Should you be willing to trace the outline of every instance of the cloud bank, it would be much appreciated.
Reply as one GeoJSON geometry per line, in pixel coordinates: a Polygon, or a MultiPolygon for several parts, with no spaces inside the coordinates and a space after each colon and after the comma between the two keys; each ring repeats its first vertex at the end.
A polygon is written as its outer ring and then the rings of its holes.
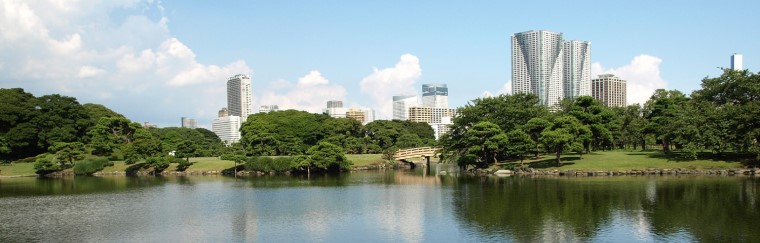
{"type": "Polygon", "coordinates": [[[184,116],[198,118],[201,123],[209,123],[219,108],[225,105],[225,78],[238,73],[252,73],[250,69],[242,59],[225,65],[203,64],[198,62],[192,49],[171,35],[160,2],[127,0],[123,1],[28,1],[8,0],[0,3],[0,30],[0,54],[3,58],[0,62],[0,88],[20,87],[37,95],[56,93],[76,97],[82,102],[101,103],[138,122],[149,121],[163,125],[178,126],[180,117],[184,116]]]}
{"type": "Polygon", "coordinates": [[[382,69],[374,68],[373,72],[361,80],[360,85],[360,89],[362,93],[367,95],[371,98],[373,103],[372,107],[376,108],[377,119],[388,119],[392,118],[392,96],[399,95],[413,95],[418,93],[415,88],[417,82],[421,76],[421,70],[419,58],[410,54],[405,54],[400,57],[399,62],[393,67],[382,69]]]}
{"type": "Polygon", "coordinates": [[[643,105],[651,96],[656,89],[667,89],[667,82],[660,76],[660,65],[663,61],[657,57],[643,54],[633,58],[630,63],[620,67],[606,69],[599,63],[592,63],[592,79],[597,77],[601,74],[613,74],[627,81],[627,103],[630,104],[638,103],[643,105]]]}
{"type": "Polygon", "coordinates": [[[264,91],[260,99],[260,104],[265,105],[278,105],[281,110],[290,109],[302,110],[314,113],[321,113],[326,106],[327,101],[332,100],[344,100],[347,93],[344,87],[336,84],[331,84],[318,70],[313,70],[304,76],[300,77],[295,85],[291,85],[287,80],[280,80],[273,83],[268,89],[264,91]]]}

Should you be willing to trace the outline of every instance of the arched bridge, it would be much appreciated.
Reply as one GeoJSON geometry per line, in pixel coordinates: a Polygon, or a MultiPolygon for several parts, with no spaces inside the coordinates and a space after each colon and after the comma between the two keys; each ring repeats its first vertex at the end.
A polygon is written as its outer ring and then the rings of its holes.
{"type": "Polygon", "coordinates": [[[439,147],[419,147],[417,148],[401,149],[397,151],[394,155],[394,159],[400,161],[416,158],[427,158],[429,161],[429,158],[434,156],[443,148],[439,147]]]}

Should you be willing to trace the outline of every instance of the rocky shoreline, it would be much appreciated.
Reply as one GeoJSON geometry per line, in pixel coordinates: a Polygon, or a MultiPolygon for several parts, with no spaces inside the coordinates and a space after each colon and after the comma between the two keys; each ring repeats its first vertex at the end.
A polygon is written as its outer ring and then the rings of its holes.
{"type": "MultiPolygon", "coordinates": [[[[544,170],[538,169],[526,168],[524,169],[509,170],[481,169],[471,169],[464,173],[482,176],[494,175],[499,176],[572,176],[579,177],[602,176],[631,176],[654,175],[666,176],[671,175],[703,175],[726,176],[757,176],[760,170],[756,168],[740,169],[704,170],[682,169],[648,169],[622,170],[544,170]]],[[[236,173],[229,171],[165,171],[158,174],[162,176],[232,176],[236,173]]],[[[120,172],[98,172],[93,174],[93,176],[155,176],[154,172],[146,171],[139,171],[131,175],[122,171],[120,172]]],[[[352,171],[394,169],[409,169],[408,166],[391,167],[381,166],[362,166],[353,168],[352,171]]],[[[267,173],[255,171],[238,171],[236,176],[252,176],[275,175],[276,173],[267,173]]],[[[71,171],[61,172],[50,174],[46,177],[66,177],[75,176],[71,171]]],[[[24,177],[33,176],[32,174],[27,176],[0,176],[3,178],[24,177]]],[[[284,173],[284,175],[290,175],[290,173],[284,173]]]]}
{"type": "Polygon", "coordinates": [[[742,175],[749,176],[757,175],[758,169],[754,168],[748,169],[734,169],[712,170],[675,169],[650,169],[621,171],[603,170],[542,170],[527,168],[528,169],[506,170],[493,170],[483,169],[471,170],[470,172],[477,175],[487,175],[491,174],[496,175],[537,175],[560,176],[615,176],[638,175],[713,175],[734,176],[738,176],[742,175]]]}

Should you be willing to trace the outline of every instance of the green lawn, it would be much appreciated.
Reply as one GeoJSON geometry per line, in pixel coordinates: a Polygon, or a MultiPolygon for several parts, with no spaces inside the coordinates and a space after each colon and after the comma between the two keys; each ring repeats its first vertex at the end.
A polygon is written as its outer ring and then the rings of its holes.
{"type": "Polygon", "coordinates": [[[626,171],[639,169],[678,169],[711,170],[740,168],[744,165],[738,161],[734,161],[703,159],[688,161],[669,158],[659,151],[605,151],[603,152],[593,152],[580,158],[577,154],[562,156],[563,166],[557,166],[555,162],[555,157],[549,155],[545,155],[541,158],[537,160],[525,160],[526,164],[532,168],[552,170],[597,170],[626,171]]]}
{"type": "Polygon", "coordinates": [[[0,166],[0,176],[31,176],[36,175],[33,166],[34,163],[15,163],[12,165],[4,165],[0,166]]]}

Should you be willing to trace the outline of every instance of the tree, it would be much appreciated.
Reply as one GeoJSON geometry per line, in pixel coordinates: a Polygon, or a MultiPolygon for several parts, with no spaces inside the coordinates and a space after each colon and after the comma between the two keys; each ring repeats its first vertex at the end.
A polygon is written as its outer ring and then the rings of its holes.
{"type": "Polygon", "coordinates": [[[57,142],[49,148],[50,152],[54,153],[56,157],[60,164],[60,167],[63,168],[74,165],[74,161],[81,160],[85,158],[85,145],[80,142],[72,142],[68,143],[64,142],[57,142]]]}
{"type": "Polygon", "coordinates": [[[398,147],[402,149],[419,147],[423,146],[423,142],[417,134],[409,133],[407,133],[400,136],[396,144],[398,147]]]}
{"type": "Polygon", "coordinates": [[[39,101],[30,93],[25,92],[23,89],[17,88],[12,89],[0,89],[0,136],[5,138],[10,153],[0,154],[0,159],[17,159],[36,155],[47,151],[47,148],[39,146],[39,128],[30,122],[35,119],[41,113],[37,108],[39,101]]]}
{"type": "Polygon", "coordinates": [[[35,173],[39,175],[46,175],[60,170],[61,169],[58,163],[54,163],[52,160],[42,157],[44,158],[39,158],[35,161],[34,165],[35,173]]]}
{"type": "Polygon", "coordinates": [[[508,139],[506,135],[496,124],[489,122],[481,122],[476,124],[468,130],[466,135],[469,146],[469,153],[477,156],[479,162],[486,164],[497,163],[501,151],[503,151],[507,145],[508,139]]]}
{"type": "Polygon", "coordinates": [[[96,124],[96,125],[91,128],[88,133],[91,138],[90,146],[93,148],[93,154],[98,155],[108,155],[125,144],[129,144],[134,140],[134,136],[137,131],[143,129],[138,123],[131,122],[130,120],[122,117],[101,117],[96,124]]]}
{"type": "Polygon", "coordinates": [[[668,91],[663,89],[658,89],[647,102],[645,105],[645,116],[649,121],[645,130],[647,133],[655,135],[662,146],[664,152],[670,152],[672,143],[676,136],[677,124],[674,122],[679,112],[683,112],[686,108],[686,103],[688,102],[689,98],[679,91],[675,90],[668,91]]]}
{"type": "MultiPolygon", "coordinates": [[[[163,157],[163,149],[160,140],[153,138],[152,134],[148,131],[144,129],[140,129],[135,132],[132,142],[124,146],[123,150],[125,157],[125,162],[129,164],[137,162],[141,160],[146,160],[152,157],[163,157]]],[[[151,160],[150,162],[162,163],[161,159],[156,158],[151,160]]]]}
{"type": "Polygon", "coordinates": [[[541,133],[540,141],[545,146],[547,150],[555,153],[557,165],[561,165],[561,155],[565,149],[573,147],[576,148],[580,146],[580,138],[587,135],[591,132],[574,117],[565,115],[555,119],[552,125],[541,133]]]}
{"type": "Polygon", "coordinates": [[[545,119],[541,118],[531,118],[526,124],[522,126],[522,130],[524,130],[531,138],[535,147],[534,152],[534,157],[537,158],[539,157],[540,147],[540,140],[541,134],[546,128],[550,127],[552,123],[545,119]]]}
{"type": "Polygon", "coordinates": [[[308,164],[318,169],[330,172],[335,172],[346,171],[350,169],[351,163],[345,156],[343,149],[335,145],[325,142],[320,142],[316,145],[310,147],[307,153],[309,156],[308,164]]]}
{"type": "Polygon", "coordinates": [[[189,158],[193,156],[197,149],[195,144],[190,141],[186,140],[177,145],[176,152],[175,156],[179,158],[186,158],[186,161],[189,162],[189,158]]]}
{"type": "Polygon", "coordinates": [[[531,152],[534,147],[535,149],[535,142],[531,139],[530,135],[519,129],[509,131],[506,135],[508,139],[505,153],[509,156],[517,157],[522,165],[525,154],[531,152]]]}

